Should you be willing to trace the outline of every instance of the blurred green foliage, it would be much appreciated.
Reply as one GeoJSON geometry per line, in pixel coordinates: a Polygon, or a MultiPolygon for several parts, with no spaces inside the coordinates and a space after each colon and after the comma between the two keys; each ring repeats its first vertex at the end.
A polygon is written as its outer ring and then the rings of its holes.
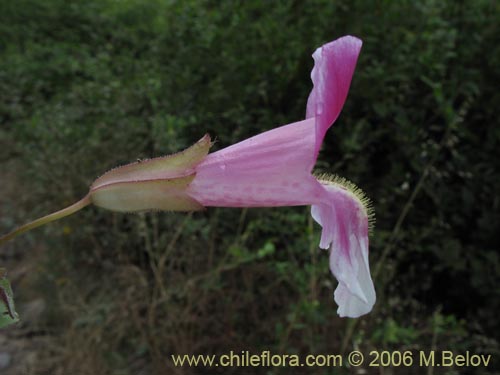
{"type": "Polygon", "coordinates": [[[10,325],[19,321],[19,318],[14,306],[13,295],[9,280],[5,276],[6,270],[0,267],[0,328],[10,325]]]}
{"type": "MultiPolygon", "coordinates": [[[[355,348],[405,350],[468,350],[491,353],[498,351],[500,298],[499,278],[500,178],[500,127],[498,123],[500,47],[499,42],[500,4],[492,1],[273,1],[175,1],[105,0],[101,1],[23,0],[0,2],[0,158],[3,167],[15,165],[15,178],[2,178],[2,185],[14,184],[18,195],[4,204],[0,225],[4,233],[14,225],[67,205],[84,195],[90,183],[107,169],[137,159],[180,151],[208,132],[217,139],[214,151],[262,131],[304,118],[314,48],[347,33],[363,38],[364,44],[345,109],[326,138],[316,168],[340,174],[362,187],[373,201],[378,221],[371,242],[371,262],[379,298],[374,312],[355,323],[337,317],[332,295],[336,283],[328,271],[327,253],[318,249],[319,228],[313,225],[307,208],[251,209],[213,209],[191,215],[155,213],[136,216],[116,214],[92,208],[9,244],[15,250],[40,246],[45,250],[38,271],[40,294],[51,303],[45,320],[52,341],[39,365],[49,373],[94,373],[105,374],[172,373],[169,353],[219,353],[242,350],[293,353],[337,353],[355,348]]],[[[277,368],[267,374],[287,373],[277,368]]]]}

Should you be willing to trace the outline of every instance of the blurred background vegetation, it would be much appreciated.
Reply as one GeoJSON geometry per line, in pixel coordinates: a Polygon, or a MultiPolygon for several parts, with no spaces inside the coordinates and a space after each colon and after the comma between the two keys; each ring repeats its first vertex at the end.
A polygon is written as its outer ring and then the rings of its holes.
{"type": "MultiPolygon", "coordinates": [[[[194,214],[164,213],[125,215],[92,208],[19,238],[0,249],[0,261],[10,267],[20,312],[35,298],[43,308],[34,323],[9,329],[43,341],[24,370],[28,374],[173,374],[206,373],[207,369],[174,368],[168,357],[172,353],[215,353],[270,350],[276,353],[338,353],[353,350],[450,350],[492,354],[494,363],[487,369],[468,369],[482,374],[498,368],[500,329],[499,245],[500,213],[500,129],[498,122],[500,69],[499,2],[482,0],[470,1],[224,1],[98,0],[93,1],[21,0],[0,2],[0,232],[74,202],[85,194],[91,182],[109,168],[141,158],[170,154],[189,146],[207,132],[217,139],[214,151],[273,127],[302,119],[311,85],[312,51],[321,44],[350,33],[365,41],[346,104],[340,118],[326,137],[316,168],[341,175],[361,186],[373,201],[377,219],[369,256],[379,298],[373,312],[359,320],[339,319],[332,296],[336,283],[328,269],[327,253],[318,249],[319,227],[312,223],[307,207],[268,209],[212,209],[194,214]]],[[[423,373],[429,370],[395,368],[373,373],[423,373]]],[[[348,369],[315,368],[315,373],[358,373],[348,369]]],[[[287,368],[260,368],[256,373],[286,374],[287,368]]],[[[459,374],[459,369],[450,368],[433,373],[459,374]]]]}

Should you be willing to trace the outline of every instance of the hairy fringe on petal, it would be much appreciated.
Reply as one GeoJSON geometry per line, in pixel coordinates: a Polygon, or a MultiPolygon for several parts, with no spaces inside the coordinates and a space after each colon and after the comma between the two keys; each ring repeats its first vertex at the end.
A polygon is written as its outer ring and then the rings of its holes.
{"type": "Polygon", "coordinates": [[[358,200],[366,215],[368,219],[368,226],[369,234],[372,236],[376,220],[375,213],[372,201],[368,198],[364,191],[352,182],[343,177],[334,174],[322,173],[316,174],[315,172],[314,176],[322,183],[330,185],[335,185],[349,192],[358,200]]]}

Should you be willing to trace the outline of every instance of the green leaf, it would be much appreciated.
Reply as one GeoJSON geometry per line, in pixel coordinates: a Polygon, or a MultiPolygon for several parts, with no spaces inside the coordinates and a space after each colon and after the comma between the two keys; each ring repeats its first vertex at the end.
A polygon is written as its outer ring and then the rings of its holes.
{"type": "Polygon", "coordinates": [[[14,306],[13,293],[11,288],[10,283],[6,277],[5,279],[6,270],[0,267],[0,329],[8,325],[18,322],[19,318],[14,306]]]}
{"type": "Polygon", "coordinates": [[[275,252],[275,247],[273,243],[271,242],[266,242],[264,246],[260,249],[258,250],[257,255],[260,258],[262,258],[272,254],[275,252]]]}

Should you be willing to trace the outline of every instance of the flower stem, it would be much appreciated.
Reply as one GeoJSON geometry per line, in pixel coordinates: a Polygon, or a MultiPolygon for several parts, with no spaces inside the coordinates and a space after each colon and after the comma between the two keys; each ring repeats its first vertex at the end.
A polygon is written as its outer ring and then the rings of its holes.
{"type": "Polygon", "coordinates": [[[19,227],[4,236],[0,237],[0,245],[1,245],[17,236],[18,235],[30,230],[48,223],[70,215],[78,211],[88,205],[92,203],[89,195],[86,195],[84,198],[70,206],[56,212],[50,214],[19,227]]]}

